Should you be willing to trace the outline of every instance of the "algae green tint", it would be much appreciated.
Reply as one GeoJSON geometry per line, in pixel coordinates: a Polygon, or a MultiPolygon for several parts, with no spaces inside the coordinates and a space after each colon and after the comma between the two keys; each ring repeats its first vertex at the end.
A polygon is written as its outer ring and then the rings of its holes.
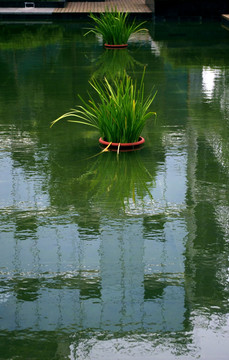
{"type": "MultiPolygon", "coordinates": [[[[228,264],[229,242],[229,148],[228,144],[229,114],[228,92],[229,86],[229,32],[216,21],[191,22],[179,20],[148,23],[148,32],[135,34],[135,45],[119,51],[129,54],[124,60],[116,54],[121,69],[112,65],[115,73],[121,74],[125,69],[129,77],[140,84],[143,70],[139,64],[147,64],[144,82],[145,95],[149,95],[153,86],[159,91],[148,111],[157,113],[157,122],[148,118],[142,132],[146,145],[139,151],[123,153],[106,152],[99,156],[100,148],[98,131],[93,127],[61,121],[50,129],[51,121],[75,106],[77,93],[86,100],[89,92],[94,93],[89,83],[95,75],[100,81],[105,76],[111,84],[113,79],[107,65],[111,55],[104,59],[106,51],[93,33],[84,36],[86,21],[78,19],[75,23],[35,24],[0,24],[0,292],[0,360],[228,360],[229,349],[228,264]],[[105,65],[99,74],[99,58],[105,65]]],[[[95,102],[100,100],[95,91],[95,102]]]]}

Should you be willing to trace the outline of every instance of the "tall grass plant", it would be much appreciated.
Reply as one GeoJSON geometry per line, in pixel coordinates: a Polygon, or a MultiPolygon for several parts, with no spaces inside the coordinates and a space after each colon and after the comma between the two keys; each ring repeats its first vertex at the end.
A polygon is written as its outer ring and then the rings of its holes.
{"type": "Polygon", "coordinates": [[[145,69],[138,87],[137,81],[133,81],[131,77],[124,72],[123,77],[109,81],[105,77],[103,82],[94,78],[89,82],[97,95],[98,103],[89,92],[89,100],[86,101],[79,95],[82,104],[61,116],[52,122],[51,127],[60,120],[67,119],[67,121],[88,125],[98,130],[102,138],[109,142],[124,143],[137,142],[148,119],[156,115],[156,112],[148,111],[156,95],[153,91],[145,98],[144,83],[145,69]]]}
{"type": "Polygon", "coordinates": [[[93,33],[99,35],[103,37],[103,42],[110,45],[114,45],[127,44],[128,40],[131,35],[140,31],[147,30],[141,27],[146,22],[142,22],[137,24],[135,20],[129,20],[129,14],[127,13],[120,12],[116,10],[111,9],[111,10],[106,9],[106,11],[98,16],[92,13],[89,16],[95,23],[94,27],[90,28],[88,32],[85,35],[89,33],[93,33]]]}

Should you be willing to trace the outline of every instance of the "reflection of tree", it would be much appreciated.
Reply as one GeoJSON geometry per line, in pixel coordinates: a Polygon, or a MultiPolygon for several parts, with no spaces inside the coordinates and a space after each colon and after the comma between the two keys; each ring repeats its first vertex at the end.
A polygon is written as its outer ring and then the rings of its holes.
{"type": "Polygon", "coordinates": [[[143,221],[144,229],[144,235],[147,239],[148,236],[150,238],[154,232],[155,234],[156,232],[157,239],[164,242],[165,240],[164,230],[164,226],[166,222],[166,220],[164,216],[164,214],[157,214],[159,215],[149,216],[145,216],[143,221]]]}
{"type": "MultiPolygon", "coordinates": [[[[189,233],[186,251],[186,280],[189,291],[189,300],[191,309],[198,309],[211,315],[219,312],[224,315],[227,311],[227,285],[226,272],[227,264],[228,215],[229,199],[228,188],[229,170],[228,153],[228,125],[226,121],[228,110],[225,100],[227,92],[227,70],[223,67],[219,68],[200,66],[189,69],[189,79],[188,108],[190,117],[188,125],[189,139],[188,174],[188,182],[187,201],[190,206],[190,215],[187,219],[189,233]],[[209,83],[207,76],[217,74],[211,78],[209,83]]],[[[213,62],[219,64],[217,60],[213,62]]]]}
{"type": "Polygon", "coordinates": [[[10,291],[16,296],[18,300],[29,301],[34,301],[38,299],[41,294],[43,289],[58,289],[79,290],[80,296],[80,300],[86,300],[92,298],[101,298],[101,279],[97,276],[97,272],[94,275],[92,271],[87,277],[79,272],[79,274],[75,276],[68,277],[59,275],[50,279],[43,276],[36,278],[16,277],[12,279],[7,282],[2,281],[1,286],[3,289],[4,287],[12,289],[10,291]]]}
{"type": "Polygon", "coordinates": [[[17,279],[17,278],[12,281],[12,283],[8,282],[8,286],[10,285],[16,295],[18,300],[25,301],[33,301],[37,300],[39,296],[38,292],[40,288],[41,284],[40,285],[40,280],[36,278],[29,278],[17,279]]]}
{"type": "Polygon", "coordinates": [[[208,147],[201,141],[198,146],[195,156],[191,155],[195,162],[195,173],[192,171],[192,179],[189,184],[188,201],[191,204],[190,209],[190,216],[192,220],[188,220],[190,234],[188,239],[186,253],[186,275],[187,287],[190,291],[189,296],[189,300],[191,308],[198,308],[211,314],[218,309],[222,313],[227,313],[227,282],[225,272],[225,266],[227,259],[228,217],[222,216],[222,212],[228,212],[229,200],[228,192],[224,189],[225,183],[228,184],[228,179],[221,171],[219,164],[215,161],[214,156],[208,147]]]}
{"type": "Polygon", "coordinates": [[[228,63],[228,36],[226,31],[219,26],[221,25],[216,26],[215,22],[210,22],[202,24],[185,22],[186,23],[174,24],[173,28],[168,25],[159,25],[154,28],[154,39],[159,42],[163,42],[160,52],[165,61],[174,67],[185,67],[189,66],[192,67],[197,65],[201,66],[206,65],[223,66],[228,63]]]}
{"type": "Polygon", "coordinates": [[[14,332],[10,331],[4,331],[4,337],[0,338],[1,352],[1,356],[3,360],[11,358],[17,354],[19,358],[24,359],[28,358],[41,359],[48,360],[53,358],[63,340],[67,341],[66,340],[63,334],[58,336],[58,338],[56,332],[38,331],[35,336],[31,336],[31,332],[27,330],[23,331],[18,331],[14,332]]]}
{"type": "Polygon", "coordinates": [[[145,275],[144,282],[144,298],[145,300],[149,300],[161,298],[163,297],[163,294],[164,290],[168,284],[167,285],[165,281],[161,281],[159,277],[159,280],[155,274],[153,275],[145,275]]]}
{"type": "Polygon", "coordinates": [[[0,40],[0,50],[14,50],[29,49],[38,47],[43,46],[61,41],[63,36],[63,32],[61,27],[57,25],[28,26],[27,27],[19,25],[11,25],[10,27],[7,25],[1,25],[0,40]]]}
{"type": "MultiPolygon", "coordinates": [[[[68,106],[70,107],[74,105],[78,92],[82,95],[86,92],[87,82],[86,78],[90,76],[91,69],[90,61],[85,61],[86,58],[84,46],[86,41],[79,42],[83,39],[82,32],[82,27],[72,27],[68,24],[67,28],[71,31],[71,42],[67,37],[65,25],[22,25],[8,25],[2,27],[3,35],[2,44],[3,48],[0,55],[1,69],[0,67],[1,87],[0,106],[1,115],[7,122],[24,127],[32,124],[36,129],[42,124],[46,126],[60,113],[64,112],[68,106]],[[74,40],[78,42],[76,47],[74,40]],[[9,106],[10,102],[14,106],[9,106]]],[[[95,51],[92,46],[87,53],[88,56],[95,51]]]]}
{"type": "MultiPolygon", "coordinates": [[[[5,103],[11,100],[13,96],[12,95],[14,92],[15,94],[17,90],[15,78],[13,73],[10,68],[9,64],[0,56],[0,75],[1,79],[0,86],[0,103],[4,104],[5,103]],[[10,88],[6,88],[6,85],[10,86],[8,87],[10,88]]],[[[1,107],[0,114],[2,113],[2,105],[1,107]]]]}

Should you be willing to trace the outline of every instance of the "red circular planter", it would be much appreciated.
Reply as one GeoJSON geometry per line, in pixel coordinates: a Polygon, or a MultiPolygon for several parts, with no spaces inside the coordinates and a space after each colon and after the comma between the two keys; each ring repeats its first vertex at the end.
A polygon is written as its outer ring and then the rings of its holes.
{"type": "Polygon", "coordinates": [[[116,49],[120,49],[125,48],[129,45],[127,44],[116,44],[118,45],[112,44],[105,44],[107,43],[104,44],[105,48],[116,49]]]}
{"type": "Polygon", "coordinates": [[[110,144],[109,149],[115,151],[117,151],[119,148],[119,151],[131,151],[136,149],[140,147],[145,141],[146,140],[142,137],[139,137],[139,139],[137,142],[127,143],[113,143],[112,141],[111,145],[110,142],[106,141],[101,138],[99,138],[99,143],[105,147],[106,147],[110,144]]]}

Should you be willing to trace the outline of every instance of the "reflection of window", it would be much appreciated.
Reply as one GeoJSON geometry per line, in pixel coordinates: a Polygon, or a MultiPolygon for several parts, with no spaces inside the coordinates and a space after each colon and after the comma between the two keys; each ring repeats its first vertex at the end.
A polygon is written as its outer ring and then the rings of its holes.
{"type": "Polygon", "coordinates": [[[212,100],[215,86],[215,82],[216,80],[220,75],[220,70],[218,69],[214,69],[210,67],[203,67],[202,72],[202,90],[206,97],[212,100]]]}
{"type": "Polygon", "coordinates": [[[80,284],[80,298],[85,300],[91,298],[100,298],[101,296],[101,280],[100,278],[96,278],[92,279],[91,277],[90,279],[84,278],[86,279],[81,278],[80,281],[79,286],[80,284]]]}
{"type": "Polygon", "coordinates": [[[150,275],[145,275],[144,280],[144,300],[150,300],[155,299],[162,298],[162,297],[164,293],[164,288],[167,286],[166,283],[155,278],[154,274],[150,275]]]}

